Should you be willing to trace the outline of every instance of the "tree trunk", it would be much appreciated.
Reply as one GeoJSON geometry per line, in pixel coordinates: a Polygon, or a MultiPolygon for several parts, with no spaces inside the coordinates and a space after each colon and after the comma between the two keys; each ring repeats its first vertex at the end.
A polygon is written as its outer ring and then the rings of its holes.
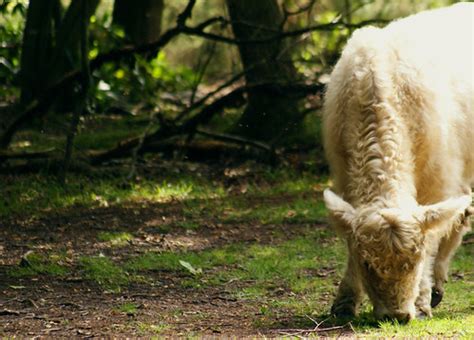
{"type": "Polygon", "coordinates": [[[21,86],[21,99],[23,103],[27,103],[39,95],[44,88],[45,80],[48,76],[49,71],[48,67],[53,54],[55,31],[58,27],[60,20],[61,5],[59,0],[30,0],[24,32],[21,60],[20,82],[21,86]]]}
{"type": "MultiPolygon", "coordinates": [[[[284,96],[275,96],[264,91],[253,90],[248,92],[248,104],[241,117],[236,128],[236,132],[250,138],[269,141],[286,130],[288,134],[295,130],[295,119],[298,115],[298,103],[296,99],[284,96]]],[[[290,56],[285,47],[285,43],[281,39],[266,43],[252,44],[239,44],[239,50],[245,74],[246,81],[248,85],[271,82],[277,84],[286,84],[296,80],[297,75],[290,56]]],[[[238,40],[247,40],[264,39],[277,35],[281,27],[283,16],[277,0],[226,0],[227,6],[232,24],[234,35],[238,40]]]]}
{"type": "MultiPolygon", "coordinates": [[[[73,0],[61,21],[61,6],[59,0],[31,0],[28,8],[27,21],[25,27],[21,63],[21,82],[22,102],[26,104],[41,95],[44,90],[52,85],[70,71],[80,68],[81,12],[83,6],[87,6],[87,21],[97,8],[99,0],[73,0]]],[[[66,88],[56,96],[61,99],[55,106],[63,111],[67,110],[71,107],[73,95],[73,88],[66,88]]]]}
{"type": "Polygon", "coordinates": [[[164,5],[164,0],[137,0],[133,1],[127,0],[115,0],[113,12],[113,23],[123,27],[126,37],[129,38],[134,45],[140,45],[153,42],[159,39],[161,31],[161,22],[164,5]]]}
{"type": "Polygon", "coordinates": [[[94,14],[100,0],[74,0],[71,3],[60,25],[53,56],[49,65],[50,71],[50,75],[48,79],[48,86],[52,85],[66,73],[81,67],[81,39],[82,11],[84,6],[86,6],[87,23],[90,17],[94,14]]]}

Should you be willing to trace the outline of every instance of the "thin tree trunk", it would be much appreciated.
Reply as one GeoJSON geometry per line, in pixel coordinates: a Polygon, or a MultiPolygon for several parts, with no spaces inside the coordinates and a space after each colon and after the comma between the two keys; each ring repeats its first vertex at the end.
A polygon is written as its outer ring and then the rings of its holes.
{"type": "MultiPolygon", "coordinates": [[[[294,117],[298,115],[298,103],[296,99],[284,96],[276,96],[263,91],[256,90],[248,92],[248,104],[240,119],[236,128],[236,132],[250,138],[269,141],[287,128],[289,134],[295,129],[294,117]]],[[[279,39],[272,42],[257,44],[239,44],[239,50],[243,66],[246,73],[246,81],[248,85],[271,82],[283,84],[295,81],[297,76],[284,42],[279,39]]],[[[277,0],[226,0],[234,34],[238,40],[264,39],[276,35],[282,24],[283,16],[277,0]]]]}
{"type": "MultiPolygon", "coordinates": [[[[21,63],[22,102],[27,103],[41,95],[44,90],[52,85],[66,73],[72,70],[80,68],[81,52],[81,11],[83,6],[87,6],[87,23],[97,7],[99,0],[73,0],[61,21],[61,5],[59,0],[30,0],[24,34],[21,63]]],[[[68,110],[74,107],[73,98],[73,88],[64,88],[57,96],[61,100],[55,105],[62,110],[68,110]]]]}
{"type": "Polygon", "coordinates": [[[20,74],[21,92],[21,99],[23,103],[27,103],[39,95],[45,87],[45,80],[48,76],[48,67],[53,54],[55,34],[60,21],[60,16],[61,6],[59,0],[30,0],[24,32],[21,60],[21,70],[20,74]]]}
{"type": "Polygon", "coordinates": [[[74,0],[71,3],[60,25],[53,56],[49,64],[50,74],[48,81],[47,87],[51,86],[67,72],[81,67],[81,43],[82,9],[86,6],[87,23],[99,4],[99,0],[74,0]]]}
{"type": "Polygon", "coordinates": [[[90,14],[90,10],[87,3],[82,2],[79,10],[81,18],[79,30],[80,34],[80,61],[83,74],[81,78],[81,89],[77,99],[75,100],[76,106],[72,116],[71,125],[66,137],[65,155],[62,170],[60,173],[60,180],[64,185],[66,182],[66,178],[72,157],[74,141],[81,116],[84,112],[87,105],[88,94],[91,80],[90,73],[88,53],[89,52],[88,43],[88,27],[90,14]]]}

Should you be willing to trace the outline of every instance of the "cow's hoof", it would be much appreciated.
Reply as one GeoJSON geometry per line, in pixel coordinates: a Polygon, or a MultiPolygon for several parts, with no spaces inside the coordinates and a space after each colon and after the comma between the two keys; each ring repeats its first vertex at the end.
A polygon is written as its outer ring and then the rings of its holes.
{"type": "Polygon", "coordinates": [[[432,288],[431,297],[431,307],[433,308],[437,306],[442,300],[443,296],[443,292],[442,292],[434,287],[432,288]]]}
{"type": "Polygon", "coordinates": [[[355,313],[352,307],[351,306],[343,305],[333,305],[331,309],[331,314],[337,317],[338,318],[351,318],[355,316],[355,313]]]}

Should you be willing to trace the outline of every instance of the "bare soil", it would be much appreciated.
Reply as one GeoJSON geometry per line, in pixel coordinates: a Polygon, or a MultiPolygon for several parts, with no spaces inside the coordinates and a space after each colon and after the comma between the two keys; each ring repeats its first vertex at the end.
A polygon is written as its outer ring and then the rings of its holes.
{"type": "MultiPolygon", "coordinates": [[[[178,283],[183,279],[183,273],[159,271],[151,273],[153,283],[133,283],[116,293],[108,292],[93,281],[87,280],[76,274],[64,277],[48,276],[36,276],[32,278],[15,278],[8,275],[9,267],[18,265],[26,251],[62,251],[68,253],[72,258],[101,252],[118,260],[148,251],[189,249],[196,250],[219,246],[235,242],[275,243],[295,236],[305,228],[313,228],[319,226],[297,225],[260,225],[256,223],[223,225],[210,215],[197,230],[174,229],[163,233],[162,226],[180,215],[181,202],[161,204],[148,202],[97,208],[78,207],[48,213],[39,218],[11,218],[0,222],[0,336],[39,337],[114,337],[185,336],[190,335],[203,336],[268,337],[281,336],[287,333],[305,335],[311,334],[314,325],[308,327],[307,333],[292,329],[295,322],[289,313],[278,316],[274,326],[259,326],[260,306],[258,301],[250,299],[237,299],[229,292],[235,288],[244,286],[249,283],[238,281],[219,286],[206,286],[199,288],[187,288],[178,283]],[[97,234],[102,231],[117,231],[132,232],[136,237],[128,245],[118,248],[97,241],[97,234]],[[128,315],[118,308],[126,303],[132,303],[137,306],[137,312],[128,315]]],[[[347,328],[335,328],[343,335],[351,333],[347,328]]]]}

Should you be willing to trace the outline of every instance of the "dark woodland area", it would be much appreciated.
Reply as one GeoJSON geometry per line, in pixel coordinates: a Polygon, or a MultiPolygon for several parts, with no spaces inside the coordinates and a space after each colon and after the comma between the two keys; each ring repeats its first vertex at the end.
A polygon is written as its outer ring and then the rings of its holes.
{"type": "Polygon", "coordinates": [[[205,336],[270,337],[366,336],[371,337],[440,337],[471,338],[474,334],[474,236],[467,234],[451,268],[446,297],[433,319],[403,325],[373,319],[368,302],[355,320],[331,317],[329,310],[345,265],[346,247],[329,226],[321,192],[331,184],[321,141],[321,107],[330,72],[353,30],[369,25],[383,27],[392,20],[426,9],[445,6],[458,1],[442,0],[172,0],[0,0],[0,337],[201,337],[205,336]]]}

